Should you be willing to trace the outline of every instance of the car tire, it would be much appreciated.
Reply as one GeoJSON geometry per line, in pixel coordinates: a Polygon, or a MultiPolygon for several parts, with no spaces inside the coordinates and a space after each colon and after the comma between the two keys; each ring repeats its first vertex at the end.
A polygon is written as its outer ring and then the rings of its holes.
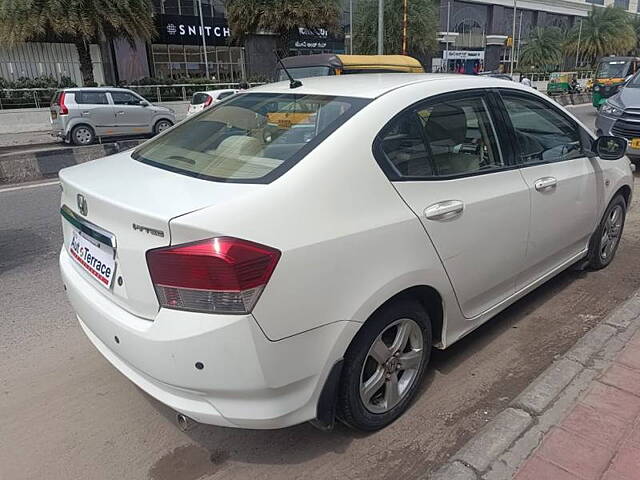
{"type": "Polygon", "coordinates": [[[83,124],[80,125],[77,125],[71,130],[70,137],[71,142],[75,145],[83,146],[84,145],[90,145],[94,143],[95,139],[95,132],[90,126],[83,124]]]}
{"type": "Polygon", "coordinates": [[[337,407],[338,417],[345,424],[355,429],[363,431],[374,431],[389,425],[405,412],[418,390],[431,354],[432,342],[431,322],[423,307],[416,300],[402,299],[383,306],[364,324],[350,345],[345,355],[339,390],[337,407]]]}
{"type": "Polygon", "coordinates": [[[169,128],[174,125],[173,124],[170,120],[164,119],[160,119],[162,120],[159,120],[155,123],[153,131],[154,135],[157,135],[168,128],[169,128]]]}
{"type": "Polygon", "coordinates": [[[618,247],[622,235],[625,222],[627,205],[625,199],[621,194],[617,194],[610,202],[599,224],[590,241],[588,257],[588,267],[593,270],[598,270],[603,268],[610,264],[614,257],[618,247]]]}

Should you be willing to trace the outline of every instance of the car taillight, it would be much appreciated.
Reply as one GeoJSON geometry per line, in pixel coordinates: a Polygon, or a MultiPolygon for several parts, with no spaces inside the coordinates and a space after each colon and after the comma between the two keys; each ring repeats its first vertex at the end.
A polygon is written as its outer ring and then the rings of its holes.
{"type": "Polygon", "coordinates": [[[211,105],[214,98],[209,95],[207,95],[207,97],[204,103],[204,107],[207,107],[211,105]]]}
{"type": "Polygon", "coordinates": [[[66,105],[65,104],[65,92],[60,93],[59,104],[59,114],[62,115],[67,115],[68,113],[68,109],[66,105]]]}
{"type": "Polygon", "coordinates": [[[197,242],[151,250],[146,255],[150,274],[161,306],[167,308],[212,313],[239,314],[251,312],[272,274],[281,255],[281,251],[262,245],[231,237],[218,237],[197,242]]]}

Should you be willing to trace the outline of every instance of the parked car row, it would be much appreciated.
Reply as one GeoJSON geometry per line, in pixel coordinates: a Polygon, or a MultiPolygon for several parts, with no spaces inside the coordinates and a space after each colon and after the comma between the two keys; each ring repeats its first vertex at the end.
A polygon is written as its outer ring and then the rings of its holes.
{"type": "MultiPolygon", "coordinates": [[[[186,416],[203,423],[242,428],[279,428],[307,421],[329,429],[336,419],[366,432],[386,427],[408,409],[428,368],[432,348],[447,348],[544,282],[572,265],[593,269],[606,268],[616,254],[634,184],[629,160],[624,157],[627,139],[606,132],[598,139],[567,110],[530,88],[490,76],[390,74],[334,75],[269,84],[236,94],[188,119],[133,150],[60,171],[64,241],[59,262],[68,297],[89,340],[116,368],[146,392],[186,416]]],[[[114,107],[114,91],[106,91],[106,106],[114,107]]]]}

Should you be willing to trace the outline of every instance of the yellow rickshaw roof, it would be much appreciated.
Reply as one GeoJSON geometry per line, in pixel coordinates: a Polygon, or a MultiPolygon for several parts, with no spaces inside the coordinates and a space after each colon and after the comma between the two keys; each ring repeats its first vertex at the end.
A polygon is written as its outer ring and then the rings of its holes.
{"type": "Polygon", "coordinates": [[[418,69],[423,72],[422,64],[416,59],[412,57],[403,55],[348,55],[338,54],[337,56],[342,63],[344,68],[349,68],[370,69],[396,67],[406,69],[418,69]]]}

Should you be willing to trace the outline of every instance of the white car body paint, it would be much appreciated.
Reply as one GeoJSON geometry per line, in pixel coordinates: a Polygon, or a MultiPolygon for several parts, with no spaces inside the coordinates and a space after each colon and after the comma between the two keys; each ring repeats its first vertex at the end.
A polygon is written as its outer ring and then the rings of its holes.
{"type": "MultiPolygon", "coordinates": [[[[374,99],[280,177],[268,184],[219,183],[178,174],[134,161],[128,152],[64,170],[59,174],[63,187],[62,203],[77,212],[76,195],[85,195],[88,207],[87,219],[117,236],[117,272],[124,280],[108,292],[70,259],[67,248],[73,227],[63,220],[65,241],[60,257],[62,276],[71,302],[89,339],[123,374],[160,401],[198,421],[217,425],[252,428],[279,428],[314,419],[320,393],[331,367],[340,359],[363,323],[388,299],[410,287],[427,285],[442,297],[443,327],[439,348],[445,348],[586,254],[589,238],[615,192],[633,182],[628,160],[579,159],[552,166],[552,173],[562,181],[567,169],[583,173],[569,182],[558,204],[530,201],[529,183],[548,171],[532,173],[517,169],[432,183],[426,194],[417,182],[390,182],[371,153],[375,137],[394,115],[419,100],[443,93],[480,88],[519,89],[548,100],[543,96],[513,82],[453,75],[384,74],[308,79],[294,93],[350,96],[374,99]],[[146,265],[146,251],[160,246],[177,245],[222,235],[235,237],[277,248],[283,255],[251,314],[225,315],[160,309],[146,265]],[[432,203],[452,199],[464,200],[466,211],[459,219],[437,224],[424,218],[423,210],[432,203]],[[153,236],[131,228],[132,222],[163,231],[164,237],[153,236]],[[548,229],[558,227],[565,242],[561,245],[548,229]],[[194,369],[195,362],[203,362],[204,370],[194,369]],[[578,193],[588,191],[587,199],[578,193]]],[[[258,87],[251,92],[291,93],[287,82],[258,87]]]]}

